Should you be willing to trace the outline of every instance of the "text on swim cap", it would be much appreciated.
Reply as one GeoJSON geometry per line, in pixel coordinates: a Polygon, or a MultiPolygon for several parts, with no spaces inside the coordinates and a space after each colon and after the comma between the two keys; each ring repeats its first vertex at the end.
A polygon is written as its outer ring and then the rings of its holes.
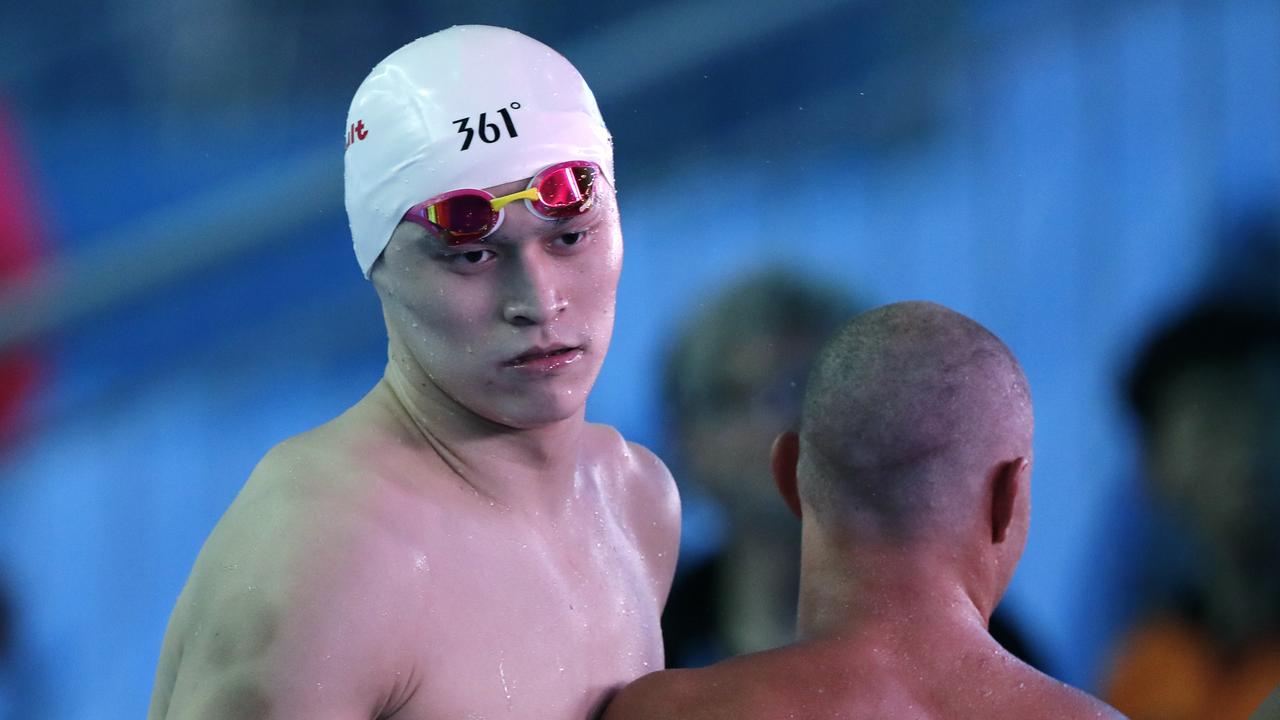
{"type": "MultiPolygon", "coordinates": [[[[486,122],[487,113],[481,112],[477,119],[478,134],[481,141],[487,144],[494,143],[503,137],[501,128],[495,122],[486,122]]],[[[457,132],[465,135],[460,151],[465,151],[470,147],[477,133],[477,129],[473,129],[470,125],[471,118],[466,117],[452,121],[458,128],[457,132]]],[[[506,128],[508,137],[519,137],[512,117],[507,107],[496,110],[501,117],[506,128]]],[[[520,102],[514,101],[509,104],[510,110],[518,110],[521,106],[520,102]]]]}
{"type": "Polygon", "coordinates": [[[362,119],[354,123],[350,124],[346,139],[346,143],[345,147],[348,148],[356,141],[365,139],[369,132],[366,130],[362,119]]]}

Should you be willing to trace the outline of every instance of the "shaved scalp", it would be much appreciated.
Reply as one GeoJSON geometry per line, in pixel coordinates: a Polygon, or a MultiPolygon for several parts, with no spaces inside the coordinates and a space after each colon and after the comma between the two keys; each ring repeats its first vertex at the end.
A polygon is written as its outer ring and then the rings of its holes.
{"type": "Polygon", "coordinates": [[[988,478],[1005,462],[1031,456],[1032,408],[1026,379],[1015,357],[998,338],[977,322],[939,305],[925,302],[904,302],[884,306],[859,315],[845,325],[822,350],[809,381],[802,415],[799,482],[802,499],[817,521],[833,530],[905,540],[954,529],[978,516],[988,478]]]}

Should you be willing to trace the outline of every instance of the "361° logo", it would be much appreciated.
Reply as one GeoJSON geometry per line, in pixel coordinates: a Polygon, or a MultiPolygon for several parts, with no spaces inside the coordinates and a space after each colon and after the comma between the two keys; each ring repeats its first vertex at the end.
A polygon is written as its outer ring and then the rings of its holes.
{"type": "MultiPolygon", "coordinates": [[[[477,120],[475,129],[469,125],[471,118],[466,117],[452,121],[457,127],[457,132],[465,135],[460,150],[465,151],[470,147],[477,134],[482,142],[489,144],[496,142],[503,137],[502,128],[495,122],[486,122],[487,113],[480,113],[477,120]]],[[[519,110],[521,106],[520,102],[512,101],[508,107],[497,109],[497,114],[501,116],[508,137],[518,137],[518,133],[513,119],[509,110],[519,110]]]]}

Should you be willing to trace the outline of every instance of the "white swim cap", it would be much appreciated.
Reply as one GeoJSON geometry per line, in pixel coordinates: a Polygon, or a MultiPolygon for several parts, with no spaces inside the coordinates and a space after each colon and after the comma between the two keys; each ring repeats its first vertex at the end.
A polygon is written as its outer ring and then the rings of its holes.
{"type": "Polygon", "coordinates": [[[409,43],[376,65],[354,94],[348,117],[345,158],[345,201],[357,260],[366,278],[407,209],[420,202],[453,189],[481,189],[532,176],[546,166],[568,160],[589,160],[598,164],[613,184],[612,142],[593,95],[580,74],[563,56],[541,43],[513,30],[488,26],[455,26],[409,43]]]}

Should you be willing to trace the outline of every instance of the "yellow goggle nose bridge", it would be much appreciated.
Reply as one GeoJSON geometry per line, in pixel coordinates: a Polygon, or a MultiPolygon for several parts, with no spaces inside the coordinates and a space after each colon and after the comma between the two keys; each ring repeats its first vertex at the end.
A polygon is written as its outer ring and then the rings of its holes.
{"type": "Polygon", "coordinates": [[[491,206],[494,211],[500,210],[506,205],[516,201],[525,199],[537,201],[541,199],[538,188],[534,187],[515,193],[495,198],[490,201],[491,206]]]}

